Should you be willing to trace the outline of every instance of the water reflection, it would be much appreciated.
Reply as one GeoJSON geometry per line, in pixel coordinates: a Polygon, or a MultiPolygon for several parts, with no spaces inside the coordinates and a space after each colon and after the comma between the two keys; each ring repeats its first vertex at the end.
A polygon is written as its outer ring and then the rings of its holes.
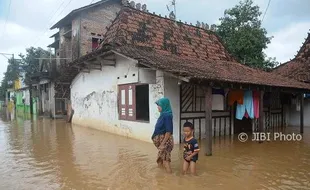
{"type": "MultiPolygon", "coordinates": [[[[310,134],[307,128],[302,142],[268,142],[260,144],[253,142],[240,143],[236,138],[214,139],[213,157],[203,157],[203,150],[198,162],[197,169],[199,175],[195,177],[181,176],[182,159],[181,146],[176,146],[173,152],[172,165],[174,172],[171,176],[167,174],[162,170],[157,168],[155,161],[156,157],[156,150],[152,144],[142,142],[78,126],[72,126],[61,120],[52,120],[40,117],[32,117],[28,115],[8,113],[4,110],[1,114],[0,129],[0,173],[2,177],[0,181],[0,189],[114,189],[213,189],[310,189],[309,181],[310,177],[310,134]]],[[[201,149],[204,150],[204,142],[200,142],[201,149]]]]}

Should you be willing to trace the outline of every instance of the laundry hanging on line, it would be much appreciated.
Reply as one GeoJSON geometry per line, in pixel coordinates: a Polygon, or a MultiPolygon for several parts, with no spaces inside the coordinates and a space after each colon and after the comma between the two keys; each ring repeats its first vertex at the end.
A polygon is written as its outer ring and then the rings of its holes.
{"type": "Polygon", "coordinates": [[[249,119],[259,118],[259,112],[260,94],[258,91],[254,91],[248,90],[244,92],[243,103],[244,104],[237,104],[236,113],[236,119],[241,120],[244,118],[242,117],[251,118],[249,119]]]}
{"type": "Polygon", "coordinates": [[[243,104],[237,104],[236,115],[236,119],[241,120],[242,120],[246,113],[247,113],[250,118],[253,119],[254,117],[254,113],[253,96],[252,91],[249,90],[244,92],[244,97],[243,104]]]}
{"type": "Polygon", "coordinates": [[[228,105],[232,106],[236,101],[239,104],[243,104],[244,92],[243,90],[231,90],[228,94],[228,105]]]}

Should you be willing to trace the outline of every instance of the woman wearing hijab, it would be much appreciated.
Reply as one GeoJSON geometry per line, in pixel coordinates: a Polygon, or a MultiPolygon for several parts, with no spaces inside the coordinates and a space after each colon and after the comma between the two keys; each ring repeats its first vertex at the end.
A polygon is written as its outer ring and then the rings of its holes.
{"type": "Polygon", "coordinates": [[[171,161],[171,153],[173,149],[174,143],[173,136],[173,119],[171,107],[169,99],[165,98],[160,98],[156,103],[158,107],[158,111],[160,112],[160,117],[158,118],[152,138],[154,145],[159,149],[157,161],[159,167],[160,167],[164,166],[167,172],[170,173],[172,172],[170,163],[171,161]]]}

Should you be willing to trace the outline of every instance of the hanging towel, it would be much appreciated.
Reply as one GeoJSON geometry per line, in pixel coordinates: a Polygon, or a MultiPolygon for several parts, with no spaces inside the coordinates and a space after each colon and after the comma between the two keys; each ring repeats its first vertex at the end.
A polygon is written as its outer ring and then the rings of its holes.
{"type": "Polygon", "coordinates": [[[236,113],[236,119],[241,120],[242,120],[245,114],[245,104],[237,104],[236,113]]]}
{"type": "Polygon", "coordinates": [[[238,104],[243,104],[244,98],[244,94],[243,90],[233,90],[229,92],[228,95],[228,105],[232,106],[233,105],[236,100],[238,104]]]}
{"type": "Polygon", "coordinates": [[[258,91],[253,91],[253,98],[254,110],[254,114],[255,118],[259,118],[259,112],[260,96],[260,92],[258,91]]]}
{"type": "Polygon", "coordinates": [[[244,96],[244,102],[245,108],[248,114],[251,119],[254,119],[254,112],[253,99],[253,95],[252,91],[248,90],[249,91],[245,91],[244,96]]]}

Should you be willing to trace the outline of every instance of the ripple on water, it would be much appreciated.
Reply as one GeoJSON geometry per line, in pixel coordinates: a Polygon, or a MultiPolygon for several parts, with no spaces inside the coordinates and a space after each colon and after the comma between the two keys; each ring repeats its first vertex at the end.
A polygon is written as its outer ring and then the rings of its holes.
{"type": "MultiPolygon", "coordinates": [[[[76,126],[71,128],[63,122],[41,119],[29,124],[29,122],[19,123],[0,123],[0,174],[4,177],[0,178],[0,184],[4,184],[5,189],[111,189],[121,189],[132,190],[139,189],[209,189],[216,190],[229,189],[233,190],[254,189],[309,189],[310,153],[308,145],[289,143],[266,143],[262,144],[250,143],[239,143],[227,141],[216,141],[214,145],[214,155],[210,157],[204,157],[202,152],[197,163],[198,176],[181,176],[182,162],[182,146],[176,146],[172,154],[172,161],[173,175],[168,175],[162,170],[158,168],[155,162],[157,154],[156,149],[152,144],[121,137],[94,130],[76,126]]],[[[204,143],[202,142],[202,151],[204,143]]]]}

